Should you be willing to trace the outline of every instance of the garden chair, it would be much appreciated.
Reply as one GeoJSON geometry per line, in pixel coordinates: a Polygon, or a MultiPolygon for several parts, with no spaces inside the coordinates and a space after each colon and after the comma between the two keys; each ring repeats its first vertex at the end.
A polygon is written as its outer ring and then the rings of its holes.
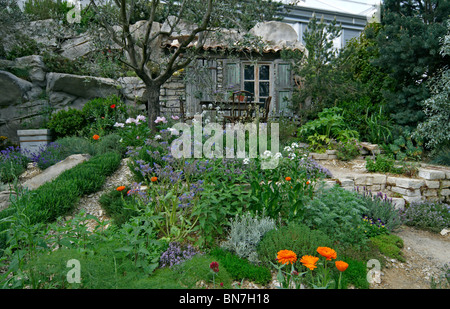
{"type": "Polygon", "coordinates": [[[227,122],[234,123],[241,121],[243,122],[248,119],[251,115],[254,103],[254,95],[247,91],[242,90],[238,91],[232,93],[232,99],[230,109],[230,115],[223,115],[223,128],[227,122]]]}
{"type": "Polygon", "coordinates": [[[270,106],[272,98],[270,95],[265,101],[264,106],[263,114],[261,118],[260,117],[260,122],[265,123],[267,123],[268,119],[268,117],[270,110],[270,106]]]}

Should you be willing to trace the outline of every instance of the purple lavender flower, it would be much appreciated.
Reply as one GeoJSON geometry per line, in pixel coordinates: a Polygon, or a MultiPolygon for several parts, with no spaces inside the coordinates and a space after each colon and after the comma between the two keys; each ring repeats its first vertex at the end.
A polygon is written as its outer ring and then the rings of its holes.
{"type": "Polygon", "coordinates": [[[163,252],[160,258],[160,268],[167,267],[172,267],[175,265],[181,264],[183,262],[190,259],[197,254],[202,254],[189,244],[183,245],[177,242],[171,242],[167,250],[163,252]]]}

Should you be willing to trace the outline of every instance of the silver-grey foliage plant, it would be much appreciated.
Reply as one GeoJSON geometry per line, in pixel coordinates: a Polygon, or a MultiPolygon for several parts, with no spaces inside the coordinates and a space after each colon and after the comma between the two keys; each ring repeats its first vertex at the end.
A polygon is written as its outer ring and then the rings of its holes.
{"type": "Polygon", "coordinates": [[[258,264],[259,261],[256,249],[264,234],[271,230],[276,229],[276,224],[275,220],[263,215],[261,217],[255,216],[248,212],[242,215],[238,215],[233,219],[230,220],[230,228],[227,240],[222,243],[221,247],[235,253],[239,257],[248,259],[252,263],[258,264]]]}

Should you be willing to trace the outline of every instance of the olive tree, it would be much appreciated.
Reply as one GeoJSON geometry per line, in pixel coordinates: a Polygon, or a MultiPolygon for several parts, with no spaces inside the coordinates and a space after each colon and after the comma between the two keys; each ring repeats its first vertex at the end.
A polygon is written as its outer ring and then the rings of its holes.
{"type": "Polygon", "coordinates": [[[235,0],[163,0],[150,0],[138,6],[139,0],[112,0],[112,6],[102,0],[91,0],[90,4],[96,13],[96,20],[105,32],[106,36],[126,55],[124,63],[136,73],[146,86],[147,98],[148,122],[151,129],[155,128],[154,120],[160,115],[160,105],[159,98],[161,86],[176,72],[188,66],[203,49],[206,40],[219,28],[223,27],[247,30],[258,21],[273,19],[280,4],[272,1],[256,0],[239,1],[235,0]],[[172,36],[176,36],[179,44],[169,49],[160,48],[164,41],[172,36]],[[146,19],[134,23],[138,14],[146,19]]]}

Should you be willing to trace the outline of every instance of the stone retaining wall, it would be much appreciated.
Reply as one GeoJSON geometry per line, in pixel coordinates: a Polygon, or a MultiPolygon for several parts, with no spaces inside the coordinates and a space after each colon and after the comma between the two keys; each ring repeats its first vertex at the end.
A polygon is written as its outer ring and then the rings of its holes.
{"type": "Polygon", "coordinates": [[[392,198],[397,207],[402,208],[407,204],[414,202],[427,201],[437,201],[450,203],[450,170],[440,170],[425,168],[419,168],[418,177],[413,178],[372,173],[354,174],[329,181],[330,185],[336,183],[345,189],[352,190],[359,188],[362,190],[369,190],[374,194],[381,192],[392,198]]]}

